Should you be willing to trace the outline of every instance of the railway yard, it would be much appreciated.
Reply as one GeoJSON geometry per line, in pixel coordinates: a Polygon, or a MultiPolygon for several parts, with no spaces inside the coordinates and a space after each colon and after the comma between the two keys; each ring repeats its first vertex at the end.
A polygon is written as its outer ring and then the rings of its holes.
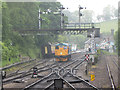
{"type": "MultiPolygon", "coordinates": [[[[2,9],[2,18],[3,22],[1,26],[2,26],[2,33],[0,43],[0,49],[2,52],[0,55],[1,64],[0,68],[1,72],[1,78],[0,89],[5,90],[64,90],[68,89],[69,90],[78,90],[83,89],[102,90],[106,89],[111,90],[120,90],[120,62],[119,58],[120,54],[120,49],[118,44],[120,43],[118,36],[118,21],[117,19],[120,14],[117,13],[118,9],[117,9],[112,6],[108,6],[103,8],[103,14],[97,16],[92,10],[84,10],[87,7],[82,7],[81,1],[79,2],[79,6],[77,10],[73,12],[66,10],[70,8],[63,7],[62,2],[57,2],[60,0],[52,0],[52,2],[36,2],[36,0],[30,0],[34,2],[23,3],[25,2],[3,2],[2,9]]],[[[68,3],[74,4],[70,1],[68,3]]],[[[89,3],[89,5],[95,6],[89,3]]],[[[78,6],[76,2],[76,6],[78,6]]],[[[73,8],[75,7],[69,6],[73,8]]]]}
{"type": "Polygon", "coordinates": [[[11,88],[15,89],[30,90],[34,89],[35,88],[39,89],[48,90],[52,88],[60,88],[60,87],[57,83],[58,87],[56,86],[55,85],[55,80],[62,80],[63,82],[63,88],[67,88],[75,90],[75,89],[86,88],[100,89],[101,88],[110,88],[115,90],[118,86],[118,73],[119,68],[117,63],[118,57],[115,55],[104,55],[102,54],[99,59],[97,64],[93,65],[88,65],[84,55],[86,53],[74,53],[72,56],[71,60],[70,60],[66,62],[56,62],[54,58],[42,60],[37,60],[33,63],[29,63],[29,64],[23,66],[14,72],[10,73],[11,72],[7,73],[5,80],[4,78],[3,81],[3,86],[4,90],[11,89],[11,88]],[[33,68],[35,65],[38,69],[38,73],[37,77],[32,77],[33,72],[33,68]],[[91,73],[95,75],[95,80],[91,81],[91,73]],[[87,70],[87,75],[86,72],[86,66],[90,67],[87,70]],[[25,69],[22,69],[23,68],[25,69]]]}

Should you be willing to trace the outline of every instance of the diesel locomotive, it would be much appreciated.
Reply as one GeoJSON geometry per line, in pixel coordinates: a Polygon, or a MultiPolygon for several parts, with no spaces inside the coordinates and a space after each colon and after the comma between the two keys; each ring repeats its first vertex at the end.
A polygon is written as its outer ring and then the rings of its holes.
{"type": "Polygon", "coordinates": [[[71,45],[70,45],[67,43],[59,43],[55,45],[55,57],[56,61],[67,61],[71,59],[71,45]]]}

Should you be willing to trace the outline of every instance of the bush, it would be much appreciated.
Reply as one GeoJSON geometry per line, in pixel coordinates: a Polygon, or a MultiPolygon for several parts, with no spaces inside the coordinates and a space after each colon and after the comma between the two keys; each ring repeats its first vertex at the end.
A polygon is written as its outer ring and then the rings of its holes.
{"type": "Polygon", "coordinates": [[[94,55],[94,63],[92,64],[96,64],[98,61],[101,54],[101,50],[99,49],[98,48],[97,53],[98,54],[94,55]]]}
{"type": "Polygon", "coordinates": [[[17,56],[19,56],[19,52],[17,48],[14,46],[13,47],[10,43],[12,42],[9,40],[5,41],[4,43],[2,42],[0,42],[0,44],[2,47],[2,66],[5,66],[19,61],[19,57],[17,56]]]}

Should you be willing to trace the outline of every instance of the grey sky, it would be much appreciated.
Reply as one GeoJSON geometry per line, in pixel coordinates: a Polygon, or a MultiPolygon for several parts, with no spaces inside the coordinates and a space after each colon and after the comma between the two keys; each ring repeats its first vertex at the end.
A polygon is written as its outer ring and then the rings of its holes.
{"type": "Polygon", "coordinates": [[[103,8],[107,6],[108,5],[114,6],[116,9],[118,6],[118,1],[120,1],[120,0],[56,0],[62,3],[64,7],[68,7],[71,12],[76,11],[74,10],[78,10],[79,5],[80,5],[87,8],[87,10],[93,10],[94,11],[96,15],[101,14],[102,14],[103,8]]]}

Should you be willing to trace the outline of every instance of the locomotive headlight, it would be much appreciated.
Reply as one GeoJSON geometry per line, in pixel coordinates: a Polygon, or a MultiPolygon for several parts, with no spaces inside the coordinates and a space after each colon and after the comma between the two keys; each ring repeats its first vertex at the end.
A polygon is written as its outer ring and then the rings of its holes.
{"type": "Polygon", "coordinates": [[[62,55],[62,51],[60,54],[62,55]]]}

